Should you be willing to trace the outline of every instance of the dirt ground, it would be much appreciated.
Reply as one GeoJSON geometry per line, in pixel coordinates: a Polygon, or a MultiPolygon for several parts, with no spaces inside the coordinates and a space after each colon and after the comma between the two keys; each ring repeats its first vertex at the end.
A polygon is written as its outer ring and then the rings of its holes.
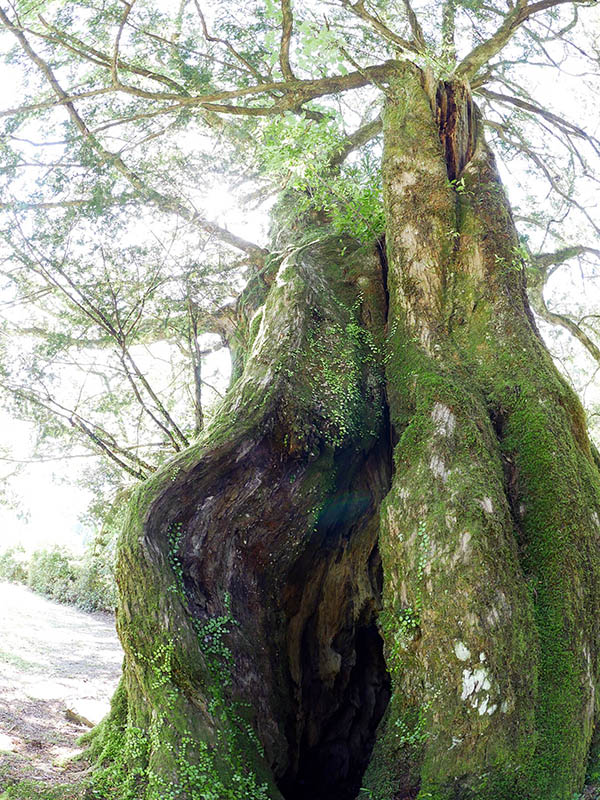
{"type": "Polygon", "coordinates": [[[21,586],[0,582],[0,798],[28,796],[17,793],[17,783],[42,781],[52,787],[77,782],[83,768],[81,762],[69,763],[68,759],[80,752],[76,739],[90,727],[74,720],[72,714],[96,723],[108,712],[110,698],[120,677],[122,653],[111,615],[86,613],[41,597],[21,586]]]}

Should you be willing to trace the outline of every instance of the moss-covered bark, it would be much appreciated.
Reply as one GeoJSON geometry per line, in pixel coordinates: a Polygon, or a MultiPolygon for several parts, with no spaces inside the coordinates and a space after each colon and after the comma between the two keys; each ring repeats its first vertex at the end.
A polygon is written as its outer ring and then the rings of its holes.
{"type": "Polygon", "coordinates": [[[375,625],[380,585],[376,510],[389,484],[386,426],[381,359],[372,331],[382,332],[385,305],[379,263],[374,249],[359,251],[349,243],[329,238],[306,245],[296,243],[281,265],[259,319],[243,374],[231,391],[205,440],[172,462],[140,489],[119,546],[118,577],[121,600],[117,623],[126,654],[124,676],[111,713],[92,743],[100,765],[94,781],[100,797],[137,798],[279,798],[299,782],[319,793],[333,774],[328,758],[337,758],[335,777],[350,799],[356,792],[388,694],[381,644],[375,625]]]}
{"type": "Polygon", "coordinates": [[[139,490],[120,544],[118,624],[126,655],[123,679],[109,716],[93,737],[96,797],[286,800],[352,800],[359,792],[376,800],[468,798],[474,800],[569,800],[582,785],[597,719],[600,484],[578,401],[556,371],[536,331],[525,294],[523,266],[511,214],[466,85],[435,84],[407,64],[390,90],[385,117],[384,183],[387,259],[322,230],[290,243],[275,278],[264,285],[265,303],[247,315],[239,376],[204,441],[182,454],[139,490]]]}
{"type": "Polygon", "coordinates": [[[580,404],[557,373],[537,333],[525,297],[522,266],[514,224],[495,167],[480,130],[476,132],[474,151],[457,181],[440,178],[447,156],[435,131],[435,107],[415,70],[407,70],[387,107],[385,173],[392,329],[387,370],[392,421],[400,434],[393,485],[383,507],[380,545],[384,564],[384,637],[393,695],[369,771],[367,784],[378,799],[420,789],[419,798],[553,798],[565,800],[582,787],[595,718],[598,650],[598,474],[588,445],[580,404]],[[411,102],[411,116],[405,116],[405,96],[419,97],[411,102]]]}

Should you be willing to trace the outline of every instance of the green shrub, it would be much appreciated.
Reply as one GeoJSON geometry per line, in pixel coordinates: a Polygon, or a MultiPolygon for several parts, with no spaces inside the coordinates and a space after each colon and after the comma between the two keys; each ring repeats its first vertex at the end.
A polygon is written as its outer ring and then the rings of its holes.
{"type": "Polygon", "coordinates": [[[116,604],[116,588],[114,579],[112,559],[102,557],[101,553],[92,552],[86,554],[82,560],[75,565],[76,576],[75,580],[74,593],[75,598],[72,602],[80,608],[87,611],[103,610],[112,611],[116,604]]]}
{"type": "Polygon", "coordinates": [[[60,602],[69,603],[74,602],[74,590],[76,579],[76,575],[69,556],[57,546],[49,550],[44,549],[35,551],[32,555],[29,565],[27,584],[33,591],[60,602]]]}
{"type": "Polygon", "coordinates": [[[27,584],[32,590],[49,598],[59,602],[73,605],[86,611],[112,611],[115,605],[116,593],[112,566],[113,562],[112,555],[103,548],[94,547],[89,549],[83,557],[78,559],[66,550],[56,546],[49,550],[35,551],[30,559],[27,584]]]}
{"type": "Polygon", "coordinates": [[[4,580],[16,583],[27,583],[27,566],[24,548],[20,546],[7,549],[0,554],[0,580],[4,580]]]}
{"type": "Polygon", "coordinates": [[[85,611],[113,611],[116,604],[116,588],[114,576],[115,547],[114,543],[115,537],[100,533],[87,547],[83,556],[77,557],[67,549],[57,545],[49,549],[34,550],[28,563],[23,546],[13,547],[0,552],[0,580],[26,584],[34,592],[59,602],[73,605],[85,611]]]}

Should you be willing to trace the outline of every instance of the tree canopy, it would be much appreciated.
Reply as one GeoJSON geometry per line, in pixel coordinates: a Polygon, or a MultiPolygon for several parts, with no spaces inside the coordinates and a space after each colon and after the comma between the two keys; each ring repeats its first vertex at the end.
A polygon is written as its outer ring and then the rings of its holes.
{"type": "Polygon", "coordinates": [[[165,454],[186,445],[203,427],[201,350],[229,344],[237,327],[235,301],[249,276],[267,274],[278,245],[252,233],[277,193],[296,188],[307,207],[328,214],[338,228],[366,241],[383,233],[380,163],[382,97],[400,62],[408,58],[432,79],[467,81],[482,112],[491,142],[504,163],[523,241],[514,259],[527,260],[531,301],[542,319],[567,329],[600,365],[596,311],[572,296],[558,306],[544,296],[544,285],[563,264],[588,282],[595,280],[598,259],[596,202],[599,148],[596,119],[599,21],[595,2],[394,2],[262,3],[183,3],[15,2],[0,7],[6,75],[16,88],[2,110],[0,211],[2,222],[4,300],[2,388],[13,413],[35,418],[47,452],[54,456],[60,439],[106,454],[117,474],[145,478],[165,454]],[[213,218],[215,187],[228,187],[234,220],[213,218]],[[168,342],[161,355],[172,362],[165,375],[148,354],[151,343],[168,342]],[[218,338],[200,340],[202,334],[211,332],[218,338]]]}

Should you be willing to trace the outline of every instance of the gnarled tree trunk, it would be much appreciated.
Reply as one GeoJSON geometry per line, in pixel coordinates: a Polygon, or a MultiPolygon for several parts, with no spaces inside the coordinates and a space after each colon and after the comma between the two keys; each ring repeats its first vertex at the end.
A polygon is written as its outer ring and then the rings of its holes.
{"type": "Polygon", "coordinates": [[[387,221],[385,258],[378,244],[366,249],[325,231],[289,239],[289,251],[251,325],[244,369],[203,441],[181,455],[141,488],[120,543],[118,624],[126,655],[123,678],[109,716],[94,737],[97,793],[107,797],[284,800],[351,800],[359,795],[384,800],[407,797],[566,800],[583,784],[597,713],[600,480],[577,399],[553,367],[528,309],[512,217],[466,86],[434,83],[408,64],[390,89],[385,116],[383,178],[387,221]]]}

